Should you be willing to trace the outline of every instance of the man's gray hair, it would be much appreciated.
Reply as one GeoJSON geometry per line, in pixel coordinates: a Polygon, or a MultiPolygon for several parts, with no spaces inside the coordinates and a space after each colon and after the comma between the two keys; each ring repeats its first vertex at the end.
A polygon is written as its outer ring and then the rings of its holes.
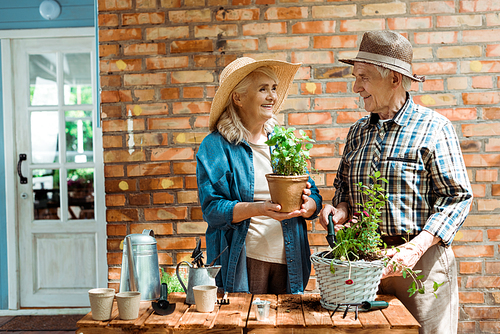
{"type": "MultiPolygon", "coordinates": [[[[409,91],[411,89],[412,81],[410,78],[404,75],[402,75],[402,86],[405,91],[409,91]]],[[[383,78],[387,78],[392,70],[388,69],[378,65],[374,65],[379,72],[383,78]]]]}

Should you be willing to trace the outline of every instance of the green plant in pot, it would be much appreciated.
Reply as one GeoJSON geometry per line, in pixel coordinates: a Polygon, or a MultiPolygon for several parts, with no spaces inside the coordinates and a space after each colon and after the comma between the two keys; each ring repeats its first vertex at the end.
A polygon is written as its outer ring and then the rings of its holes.
{"type": "Polygon", "coordinates": [[[299,136],[295,135],[295,128],[292,127],[288,128],[276,126],[271,136],[265,143],[272,147],[271,159],[271,163],[273,170],[273,174],[266,174],[272,201],[281,205],[281,212],[290,212],[300,209],[302,202],[302,193],[306,186],[309,176],[307,170],[307,160],[310,159],[309,152],[313,145],[314,140],[308,137],[304,130],[299,130],[299,136]]]}
{"type": "MultiPolygon", "coordinates": [[[[361,194],[362,203],[356,203],[361,209],[353,214],[353,218],[335,233],[335,242],[330,250],[313,254],[311,259],[315,266],[322,298],[321,303],[326,308],[333,309],[336,304],[357,303],[368,300],[374,300],[383,270],[388,264],[390,259],[383,253],[386,246],[382,241],[379,226],[382,222],[381,215],[381,209],[385,206],[388,196],[381,182],[388,183],[387,179],[381,178],[381,173],[378,171],[369,177],[374,181],[369,186],[360,182],[353,184],[361,194]],[[335,290],[334,294],[329,293],[331,289],[335,290]]],[[[411,278],[411,283],[408,290],[409,296],[418,293],[426,293],[419,270],[413,270],[400,264],[394,263],[394,271],[400,270],[405,278],[411,278]]],[[[433,291],[437,290],[441,284],[434,282],[433,291]]],[[[334,225],[330,220],[329,228],[334,225]]]]}

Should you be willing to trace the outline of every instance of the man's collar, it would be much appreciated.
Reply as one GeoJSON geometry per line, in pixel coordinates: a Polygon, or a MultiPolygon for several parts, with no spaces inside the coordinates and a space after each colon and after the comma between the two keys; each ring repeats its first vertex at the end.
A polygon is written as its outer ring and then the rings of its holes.
{"type": "MultiPolygon", "coordinates": [[[[404,104],[401,108],[395,115],[392,119],[392,121],[400,126],[406,126],[410,119],[412,107],[409,107],[413,105],[413,101],[411,97],[407,91],[406,93],[406,100],[404,104]]],[[[379,122],[380,118],[379,114],[371,113],[369,117],[363,126],[364,127],[377,124],[379,122]]]]}

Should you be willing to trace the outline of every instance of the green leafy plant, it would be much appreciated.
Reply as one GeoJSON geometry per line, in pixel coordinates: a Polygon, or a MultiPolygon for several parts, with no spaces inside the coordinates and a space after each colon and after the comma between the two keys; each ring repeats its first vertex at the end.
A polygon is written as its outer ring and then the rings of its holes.
{"type": "MultiPolygon", "coordinates": [[[[353,218],[347,223],[340,230],[336,232],[335,240],[335,245],[327,254],[329,258],[350,262],[360,260],[370,261],[377,260],[382,260],[385,266],[391,263],[394,271],[401,271],[404,278],[411,278],[412,282],[408,290],[410,296],[416,293],[425,293],[425,288],[422,281],[424,276],[420,274],[422,270],[414,270],[400,263],[391,262],[381,249],[388,247],[383,242],[379,230],[379,226],[382,222],[381,215],[381,209],[385,206],[388,196],[384,187],[380,182],[389,183],[386,179],[381,177],[381,173],[378,171],[369,177],[374,181],[370,185],[366,185],[361,182],[354,184],[362,195],[362,203],[356,203],[361,209],[353,214],[353,218]]],[[[434,282],[433,288],[433,292],[436,297],[435,291],[444,283],[441,284],[434,282]]],[[[332,262],[330,268],[331,273],[336,273],[332,262]]],[[[351,284],[355,283],[349,278],[345,284],[351,284]]],[[[400,251],[396,246],[396,252],[400,251]]]]}
{"type": "MultiPolygon", "coordinates": [[[[165,272],[163,268],[160,267],[161,273],[161,283],[166,283],[168,288],[168,292],[169,294],[173,292],[184,292],[184,291],[176,275],[171,275],[165,272]]],[[[181,272],[180,276],[186,286],[187,278],[185,273],[181,272]]]]}
{"type": "Polygon", "coordinates": [[[274,150],[272,151],[271,162],[274,174],[286,176],[297,175],[303,175],[307,174],[307,160],[310,159],[309,152],[313,145],[314,140],[308,137],[306,133],[302,130],[299,130],[300,137],[295,136],[295,128],[291,127],[287,129],[286,127],[275,126],[273,134],[265,143],[269,146],[274,146],[274,150]]]}

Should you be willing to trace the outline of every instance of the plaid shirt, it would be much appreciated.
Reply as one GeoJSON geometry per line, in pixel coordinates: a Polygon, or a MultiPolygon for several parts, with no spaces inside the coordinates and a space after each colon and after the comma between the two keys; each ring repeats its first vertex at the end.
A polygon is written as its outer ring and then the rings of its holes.
{"type": "Polygon", "coordinates": [[[332,201],[334,206],[342,202],[348,202],[351,212],[357,212],[361,208],[354,203],[361,203],[361,197],[354,184],[360,182],[367,184],[373,183],[368,176],[379,170],[382,176],[388,180],[388,184],[384,183],[389,199],[382,211],[383,224],[379,228],[388,235],[407,235],[406,231],[411,231],[409,235],[416,235],[425,230],[442,239],[445,245],[450,245],[454,237],[466,218],[472,201],[472,191],[456,134],[453,126],[450,121],[438,113],[414,103],[408,93],[405,104],[392,120],[380,124],[378,115],[374,114],[362,118],[351,127],[347,137],[345,148],[334,184],[336,192],[332,201]]]}

